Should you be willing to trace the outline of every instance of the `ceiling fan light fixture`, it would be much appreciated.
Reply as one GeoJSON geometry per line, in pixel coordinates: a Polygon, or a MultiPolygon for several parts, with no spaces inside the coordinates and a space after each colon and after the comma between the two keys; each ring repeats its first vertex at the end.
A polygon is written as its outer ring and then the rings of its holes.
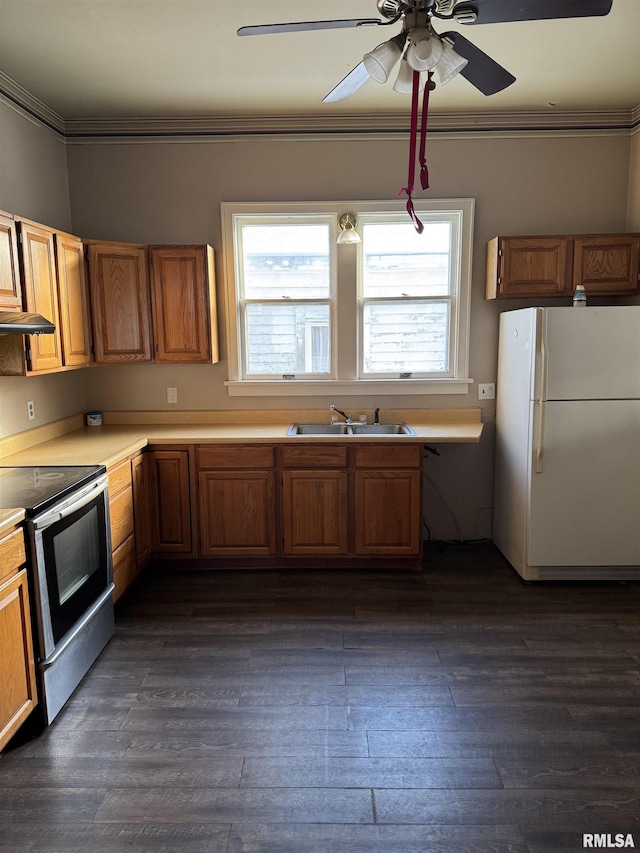
{"type": "Polygon", "coordinates": [[[438,62],[442,54],[443,47],[440,39],[431,29],[415,29],[411,35],[409,44],[406,54],[409,65],[413,70],[422,71],[427,71],[433,68],[438,62]]]}
{"type": "MultiPolygon", "coordinates": [[[[394,91],[401,94],[412,94],[413,88],[413,77],[414,71],[410,66],[407,60],[406,55],[401,59],[397,77],[393,87],[394,91]]],[[[424,88],[424,80],[421,74],[420,87],[421,92],[424,88]]]]}
{"type": "Polygon", "coordinates": [[[439,60],[434,69],[434,75],[437,85],[442,86],[449,82],[467,65],[468,61],[455,52],[452,46],[446,40],[442,40],[443,51],[439,60]]]}
{"type": "Polygon", "coordinates": [[[371,78],[380,83],[386,82],[392,69],[399,60],[401,56],[405,36],[401,33],[401,39],[397,36],[377,46],[375,49],[364,55],[363,60],[365,67],[371,78]]]}

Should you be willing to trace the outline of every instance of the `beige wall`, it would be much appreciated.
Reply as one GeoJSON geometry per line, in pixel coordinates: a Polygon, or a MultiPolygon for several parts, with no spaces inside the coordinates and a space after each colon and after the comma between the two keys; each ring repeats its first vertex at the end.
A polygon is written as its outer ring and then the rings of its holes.
{"type": "MultiPolygon", "coordinates": [[[[220,248],[220,201],[289,200],[391,199],[406,179],[407,140],[289,140],[261,139],[240,141],[142,144],[70,143],[65,148],[55,135],[0,103],[0,207],[91,238],[154,242],[208,242],[220,248]]],[[[433,198],[472,197],[476,199],[470,374],[477,383],[495,380],[499,311],[522,306],[521,302],[488,303],[483,299],[485,243],[496,234],[620,231],[633,216],[629,165],[632,140],[624,136],[446,139],[432,135],[427,146],[433,198]]],[[[0,437],[35,425],[26,421],[26,400],[35,399],[38,425],[87,408],[120,409],[167,409],[166,386],[178,387],[178,409],[321,407],[355,401],[336,398],[228,398],[224,385],[226,362],[212,366],[136,366],[75,371],[51,377],[0,379],[0,437]]],[[[494,404],[484,403],[483,418],[487,425],[480,446],[440,446],[440,457],[429,457],[425,487],[426,518],[436,538],[491,536],[494,404]]],[[[357,398],[358,407],[478,406],[474,385],[467,396],[357,398]]],[[[638,166],[637,136],[633,140],[632,170],[638,166]]]]}
{"type": "MultiPolygon", "coordinates": [[[[147,242],[208,242],[220,248],[220,202],[229,201],[391,199],[406,179],[407,140],[342,140],[288,141],[268,140],[147,144],[73,144],[69,146],[69,177],[75,230],[85,236],[147,242]]],[[[521,307],[522,302],[494,303],[484,301],[485,241],[499,233],[526,234],[615,231],[625,230],[630,138],[614,136],[592,137],[443,139],[431,136],[428,147],[432,198],[472,197],[476,199],[470,374],[476,382],[494,382],[496,374],[498,316],[501,309],[521,307]]],[[[178,387],[179,409],[328,407],[329,403],[366,407],[478,406],[476,387],[466,396],[348,398],[229,398],[225,390],[226,363],[208,367],[117,367],[86,372],[87,407],[101,409],[167,409],[166,386],[178,387]]],[[[487,426],[480,446],[440,446],[440,457],[429,457],[425,487],[425,515],[435,538],[477,538],[491,536],[494,405],[487,402],[482,411],[487,426]]]]}
{"type": "MultiPolygon", "coordinates": [[[[57,134],[0,101],[0,209],[29,218],[47,225],[69,231],[72,226],[65,144],[57,134]]],[[[83,371],[74,371],[53,376],[22,378],[12,377],[0,378],[0,438],[73,414],[84,409],[84,382],[83,371]],[[34,421],[27,420],[26,400],[34,400],[36,416],[34,421]]]]}

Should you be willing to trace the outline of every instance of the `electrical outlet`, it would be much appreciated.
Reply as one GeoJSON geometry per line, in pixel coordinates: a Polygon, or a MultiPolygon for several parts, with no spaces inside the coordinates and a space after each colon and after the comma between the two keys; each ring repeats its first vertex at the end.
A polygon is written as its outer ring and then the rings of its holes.
{"type": "Polygon", "coordinates": [[[177,404],[177,388],[173,387],[167,387],[167,403],[172,404],[177,404]]]}
{"type": "Polygon", "coordinates": [[[483,399],[495,399],[495,383],[478,383],[478,399],[482,400],[483,399]]]}
{"type": "Polygon", "coordinates": [[[31,421],[35,419],[35,410],[34,401],[31,400],[26,402],[27,410],[28,420],[31,421]]]}

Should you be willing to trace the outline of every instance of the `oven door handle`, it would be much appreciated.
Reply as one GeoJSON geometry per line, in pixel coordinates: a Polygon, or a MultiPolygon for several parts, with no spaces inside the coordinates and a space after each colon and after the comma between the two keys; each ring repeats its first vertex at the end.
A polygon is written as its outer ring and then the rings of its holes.
{"type": "Polygon", "coordinates": [[[63,504],[62,508],[54,508],[33,519],[31,522],[33,530],[41,530],[67,517],[83,507],[95,499],[100,492],[106,490],[107,476],[103,476],[88,486],[86,491],[80,493],[78,497],[74,499],[67,505],[63,504]]]}

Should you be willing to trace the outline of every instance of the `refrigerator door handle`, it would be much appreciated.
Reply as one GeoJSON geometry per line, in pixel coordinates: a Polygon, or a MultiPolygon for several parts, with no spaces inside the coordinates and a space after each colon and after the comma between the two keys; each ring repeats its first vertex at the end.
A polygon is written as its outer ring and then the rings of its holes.
{"type": "Polygon", "coordinates": [[[534,457],[535,459],[535,473],[542,473],[543,469],[544,438],[545,412],[546,406],[544,400],[539,399],[535,401],[537,408],[537,416],[535,420],[536,426],[536,437],[534,457]]]}
{"type": "Polygon", "coordinates": [[[534,378],[533,397],[536,401],[540,400],[544,401],[547,397],[547,362],[546,329],[545,316],[544,309],[536,309],[535,320],[536,360],[534,378]]]}

